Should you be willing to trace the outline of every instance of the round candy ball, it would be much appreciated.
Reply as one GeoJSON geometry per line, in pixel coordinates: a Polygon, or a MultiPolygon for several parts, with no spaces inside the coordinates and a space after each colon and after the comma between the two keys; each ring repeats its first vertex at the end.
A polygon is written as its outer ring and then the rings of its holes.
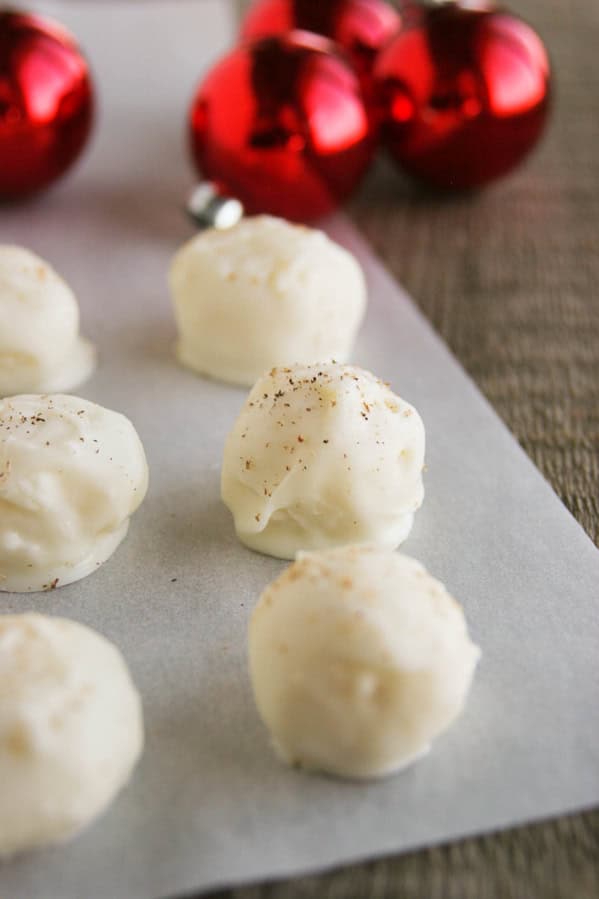
{"type": "Polygon", "coordinates": [[[213,229],[201,232],[178,252],[171,267],[170,281],[179,333],[178,357],[184,365],[199,373],[232,383],[250,386],[267,370],[290,359],[307,363],[333,357],[343,362],[350,354],[355,336],[363,317],[366,303],[365,281],[359,264],[349,252],[328,238],[324,232],[268,216],[246,217],[235,227],[221,231],[213,229]]]}
{"type": "Polygon", "coordinates": [[[249,9],[245,16],[242,27],[242,36],[247,39],[283,33],[295,29],[310,31],[330,38],[346,51],[364,86],[368,87],[373,66],[376,56],[399,30],[402,21],[398,12],[387,0],[287,0],[258,0],[249,9]]]}
{"type": "Polygon", "coordinates": [[[550,66],[544,45],[532,28],[513,15],[481,2],[473,7],[458,2],[426,7],[392,42],[377,61],[374,77],[384,142],[402,169],[431,185],[449,189],[461,189],[481,186],[506,173],[519,163],[537,142],[545,126],[550,103],[550,66]]]}
{"type": "Polygon", "coordinates": [[[354,543],[370,543],[395,549],[408,535],[424,496],[422,477],[425,443],[424,425],[417,411],[371,373],[351,365],[321,363],[309,366],[293,365],[274,369],[256,382],[225,444],[221,483],[222,497],[234,517],[237,536],[251,549],[280,558],[293,559],[299,550],[316,550],[354,543]]]}
{"type": "Polygon", "coordinates": [[[0,12],[0,198],[16,199],[46,187],[65,172],[80,154],[87,141],[93,118],[93,87],[87,63],[73,38],[62,26],[36,15],[7,10],[0,12]]]}
{"type": "Polygon", "coordinates": [[[0,857],[68,840],[104,810],[128,780],[144,746],[141,702],[119,650],[96,632],[73,621],[32,614],[18,616],[0,615],[0,838],[0,857]]]}
{"type": "Polygon", "coordinates": [[[224,193],[233,195],[243,202],[250,213],[266,212],[297,221],[311,220],[334,209],[353,191],[371,161],[375,146],[372,124],[363,100],[358,79],[347,63],[336,54],[333,43],[301,31],[285,35],[259,40],[234,49],[212,69],[198,89],[191,108],[191,143],[194,160],[202,176],[215,182],[224,193]]]}
{"type": "Polygon", "coordinates": [[[132,424],[125,416],[75,396],[55,394],[51,395],[21,395],[0,400],[0,591],[25,592],[47,591],[76,581],[92,573],[113,554],[127,534],[130,517],[143,501],[148,486],[148,468],[142,444],[132,424]]]}
{"type": "Polygon", "coordinates": [[[451,724],[463,708],[480,652],[470,640],[461,608],[419,562],[395,552],[367,547],[347,547],[326,552],[303,555],[265,590],[252,615],[249,634],[250,671],[256,704],[278,753],[287,763],[347,777],[364,778],[386,775],[400,769],[427,752],[433,739],[451,724]]]}
{"type": "Polygon", "coordinates": [[[79,336],[79,310],[77,300],[69,286],[44,260],[23,247],[0,244],[0,319],[3,323],[0,333],[0,397],[24,393],[45,393],[69,391],[77,387],[92,374],[96,362],[96,354],[91,342],[79,336]]]}

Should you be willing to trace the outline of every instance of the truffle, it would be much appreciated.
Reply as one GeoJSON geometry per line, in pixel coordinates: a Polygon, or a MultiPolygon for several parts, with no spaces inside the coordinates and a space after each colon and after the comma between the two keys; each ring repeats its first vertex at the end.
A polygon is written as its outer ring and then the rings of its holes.
{"type": "Polygon", "coordinates": [[[68,840],[103,811],[128,780],[144,744],[141,702],[119,650],[99,634],[72,621],[33,614],[0,617],[0,831],[0,857],[68,840]]]}
{"type": "Polygon", "coordinates": [[[346,547],[322,553],[304,554],[265,590],[251,617],[249,637],[250,669],[256,704],[279,755],[288,763],[347,777],[363,778],[382,776],[400,769],[427,752],[433,739],[452,723],[463,707],[481,651],[470,641],[462,609],[418,561],[395,552],[366,547],[346,547]]]}
{"type": "Polygon", "coordinates": [[[366,303],[364,276],[353,255],[329,239],[323,232],[267,216],[243,219],[236,227],[222,231],[212,229],[199,234],[178,252],[172,264],[170,282],[179,334],[178,357],[183,364],[199,373],[228,382],[249,386],[269,368],[289,361],[307,363],[328,359],[347,360],[363,317],[366,303]]]}
{"type": "Polygon", "coordinates": [[[221,478],[222,498],[233,514],[238,538],[252,549],[281,558],[293,559],[298,551],[319,549],[353,543],[370,543],[395,549],[407,536],[424,495],[422,479],[425,441],[424,425],[416,410],[371,373],[352,366],[326,364],[277,368],[257,381],[226,442],[221,478]]]}
{"type": "Polygon", "coordinates": [[[0,590],[19,592],[51,590],[82,578],[94,571],[114,552],[127,533],[130,517],[141,503],[147,490],[148,472],[144,450],[134,427],[125,416],[74,396],[58,395],[23,395],[0,400],[0,590]]]}
{"type": "Polygon", "coordinates": [[[69,287],[47,263],[28,250],[17,246],[0,245],[0,367],[0,397],[22,393],[36,393],[69,391],[77,387],[90,376],[95,366],[96,356],[92,344],[79,336],[79,309],[75,296],[69,287]]]}

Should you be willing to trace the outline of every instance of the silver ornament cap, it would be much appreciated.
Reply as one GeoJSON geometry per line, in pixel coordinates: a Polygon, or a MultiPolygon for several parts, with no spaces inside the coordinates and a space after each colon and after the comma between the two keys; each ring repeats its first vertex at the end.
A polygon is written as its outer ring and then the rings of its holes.
{"type": "Polygon", "coordinates": [[[189,215],[196,225],[202,228],[214,228],[220,230],[224,230],[232,227],[240,221],[244,213],[244,208],[240,201],[231,197],[222,196],[213,182],[205,181],[198,184],[192,191],[187,201],[186,208],[189,215]]]}

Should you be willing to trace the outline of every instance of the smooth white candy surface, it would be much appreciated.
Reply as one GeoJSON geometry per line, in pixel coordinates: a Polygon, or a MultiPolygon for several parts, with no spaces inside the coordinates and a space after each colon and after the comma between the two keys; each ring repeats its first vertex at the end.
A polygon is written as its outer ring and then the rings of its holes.
{"type": "Polygon", "coordinates": [[[251,618],[249,638],[250,669],[256,704],[279,755],[290,764],[348,777],[363,778],[386,775],[404,767],[428,751],[432,740],[451,724],[463,708],[481,651],[470,641],[462,609],[418,561],[398,553],[366,547],[347,547],[322,553],[304,554],[265,590],[251,618]]]}
{"type": "Polygon", "coordinates": [[[422,479],[425,443],[424,425],[416,410],[371,373],[355,367],[331,363],[322,365],[279,367],[257,381],[234,426],[225,445],[221,482],[222,498],[234,516],[237,535],[250,548],[277,557],[291,559],[301,550],[315,550],[354,543],[370,543],[395,549],[407,536],[424,495],[422,479]]]}
{"type": "Polygon", "coordinates": [[[19,592],[49,590],[77,580],[96,570],[116,549],[127,533],[130,516],[142,502],[148,486],[148,469],[142,444],[132,424],[125,416],[74,396],[56,395],[51,396],[23,395],[0,400],[0,590],[19,592]]]}
{"type": "Polygon", "coordinates": [[[143,728],[141,702],[120,652],[103,637],[78,623],[62,619],[30,614],[18,616],[0,616],[0,821],[0,857],[67,840],[102,812],[128,780],[143,747],[143,728]]]}
{"type": "Polygon", "coordinates": [[[45,261],[24,248],[8,245],[0,245],[0,397],[22,393],[45,393],[73,390],[88,378],[95,368],[96,356],[92,343],[79,337],[79,309],[75,296],[69,287],[45,261]]]}
{"type": "Polygon", "coordinates": [[[325,359],[347,360],[366,307],[366,292],[363,274],[353,255],[329,239],[323,232],[292,224],[274,217],[258,216],[243,219],[236,227],[221,231],[214,229],[202,232],[185,245],[175,256],[170,273],[170,283],[179,333],[178,356],[183,364],[199,373],[228,382],[251,386],[263,372],[274,366],[291,362],[310,363],[325,359]]]}

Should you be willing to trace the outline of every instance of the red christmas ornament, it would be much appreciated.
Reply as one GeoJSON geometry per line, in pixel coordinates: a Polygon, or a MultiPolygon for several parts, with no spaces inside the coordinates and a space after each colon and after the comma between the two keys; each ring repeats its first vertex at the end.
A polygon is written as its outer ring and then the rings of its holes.
{"type": "Polygon", "coordinates": [[[548,115],[550,92],[550,69],[546,49],[537,34],[519,18],[485,4],[465,5],[450,2],[424,8],[412,23],[408,24],[378,59],[374,77],[385,142],[397,162],[408,172],[428,183],[445,188],[469,188],[482,185],[512,169],[532,148],[542,133],[548,115]]]}
{"type": "Polygon", "coordinates": [[[191,135],[193,156],[202,175],[215,182],[221,191],[238,197],[250,212],[267,212],[295,220],[308,220],[329,212],[350,194],[365,171],[371,159],[375,144],[372,127],[361,94],[357,77],[346,63],[336,55],[330,42],[311,34],[294,32],[283,36],[263,39],[237,48],[218,63],[199,87],[191,108],[191,135]]]}
{"type": "Polygon", "coordinates": [[[348,53],[354,67],[367,86],[376,56],[399,30],[401,23],[400,13],[384,0],[306,0],[259,0],[249,9],[242,26],[242,37],[253,38],[284,33],[294,29],[310,31],[331,38],[348,53]]]}
{"type": "Polygon", "coordinates": [[[15,198],[39,190],[61,175],[72,164],[83,148],[91,128],[93,100],[92,86],[87,65],[71,35],[56,24],[38,16],[12,11],[0,12],[0,197],[15,198]]]}

